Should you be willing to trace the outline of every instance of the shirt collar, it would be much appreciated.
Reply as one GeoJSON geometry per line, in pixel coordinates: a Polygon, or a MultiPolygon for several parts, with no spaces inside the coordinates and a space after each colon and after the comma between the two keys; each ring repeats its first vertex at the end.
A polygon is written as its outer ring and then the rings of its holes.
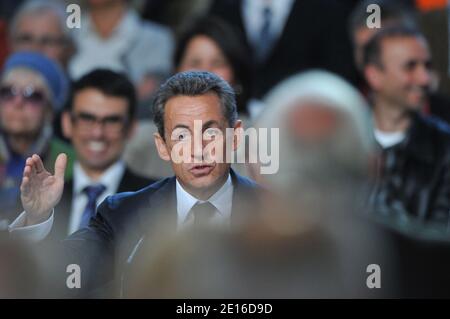
{"type": "MultiPolygon", "coordinates": [[[[137,33],[138,28],[139,30],[139,18],[136,12],[132,9],[128,9],[121,20],[115,28],[111,35],[111,38],[116,36],[125,37],[134,37],[137,33]]],[[[94,25],[89,14],[87,14],[84,19],[86,22],[86,27],[81,29],[85,30],[85,33],[91,35],[97,35],[94,25]]]]}
{"type": "Polygon", "coordinates": [[[94,181],[87,175],[78,162],[74,163],[74,194],[80,194],[87,186],[99,184],[103,184],[110,193],[115,193],[117,190],[125,170],[125,166],[124,162],[120,160],[115,163],[108,168],[100,177],[97,181],[94,181]]]}
{"type": "MultiPolygon", "coordinates": [[[[232,202],[233,186],[230,173],[226,181],[219,190],[210,197],[207,201],[210,202],[217,210],[219,214],[226,218],[231,215],[231,208],[232,202]]],[[[184,223],[186,220],[190,211],[194,205],[198,202],[202,203],[206,201],[198,199],[186,191],[176,179],[177,210],[179,223],[180,224],[184,223]]]]}

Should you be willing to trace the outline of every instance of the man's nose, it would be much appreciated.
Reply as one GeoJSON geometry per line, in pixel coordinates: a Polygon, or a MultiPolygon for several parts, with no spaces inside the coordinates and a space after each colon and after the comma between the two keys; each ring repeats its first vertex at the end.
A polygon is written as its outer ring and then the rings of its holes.
{"type": "Polygon", "coordinates": [[[25,100],[22,95],[18,94],[13,97],[10,103],[16,108],[23,108],[25,105],[25,100]]]}
{"type": "Polygon", "coordinates": [[[40,52],[44,48],[44,44],[43,46],[42,42],[35,38],[31,38],[25,45],[24,43],[23,49],[31,51],[40,52]]]}
{"type": "Polygon", "coordinates": [[[423,65],[418,68],[416,76],[416,79],[419,85],[424,86],[429,86],[431,82],[432,76],[431,71],[424,65],[423,65]]]}
{"type": "Polygon", "coordinates": [[[194,137],[191,142],[191,151],[192,157],[195,161],[200,162],[202,161],[203,157],[203,142],[201,134],[200,136],[198,136],[194,135],[194,137]]]}
{"type": "Polygon", "coordinates": [[[97,138],[105,136],[104,135],[105,129],[103,123],[98,121],[96,121],[92,127],[89,133],[90,133],[90,136],[97,138]]]}

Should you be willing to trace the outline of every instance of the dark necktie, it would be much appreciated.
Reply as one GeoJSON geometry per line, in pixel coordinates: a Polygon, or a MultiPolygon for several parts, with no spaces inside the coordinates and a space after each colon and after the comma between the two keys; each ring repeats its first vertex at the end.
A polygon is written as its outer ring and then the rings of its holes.
{"type": "Polygon", "coordinates": [[[99,185],[95,185],[87,186],[83,191],[86,195],[88,199],[88,201],[85,208],[83,213],[82,218],[80,225],[80,228],[83,228],[89,225],[89,222],[91,218],[95,216],[96,208],[96,202],[99,196],[104,192],[106,188],[104,185],[100,184],[99,185]]]}
{"type": "Polygon", "coordinates": [[[191,211],[192,216],[193,214],[194,220],[194,225],[198,226],[199,225],[205,225],[209,224],[210,221],[214,215],[216,209],[210,202],[206,202],[202,203],[197,202],[192,208],[191,211]]]}
{"type": "Polygon", "coordinates": [[[256,57],[259,62],[263,62],[266,58],[271,49],[273,40],[271,35],[271,31],[272,17],[273,13],[270,6],[264,7],[262,12],[263,18],[263,23],[260,31],[256,49],[256,57]]]}

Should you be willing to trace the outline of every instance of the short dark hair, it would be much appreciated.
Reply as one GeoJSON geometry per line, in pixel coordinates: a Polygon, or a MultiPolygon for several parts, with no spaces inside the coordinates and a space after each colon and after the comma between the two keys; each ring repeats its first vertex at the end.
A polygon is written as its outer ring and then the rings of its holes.
{"type": "Polygon", "coordinates": [[[106,69],[97,69],[88,73],[73,83],[70,98],[66,106],[66,111],[72,111],[74,98],[77,93],[85,89],[90,88],[99,90],[103,95],[123,98],[127,100],[128,104],[128,112],[129,120],[131,120],[135,117],[137,100],[135,89],[132,83],[125,74],[106,69]]]}
{"type": "Polygon", "coordinates": [[[165,105],[170,98],[178,96],[196,96],[206,94],[211,92],[216,94],[220,101],[224,116],[230,126],[233,127],[237,119],[237,109],[234,91],[229,84],[218,76],[210,72],[202,71],[186,71],[174,75],[167,80],[159,89],[154,100],[153,109],[154,122],[158,129],[158,132],[163,139],[164,137],[164,121],[165,105]]]}
{"type": "Polygon", "coordinates": [[[411,27],[415,27],[417,24],[416,17],[413,10],[403,1],[381,0],[364,0],[355,6],[348,19],[348,27],[352,42],[354,41],[353,36],[355,31],[363,27],[367,27],[367,18],[369,14],[367,11],[367,7],[372,4],[375,4],[379,6],[381,10],[381,22],[382,24],[387,21],[395,21],[397,25],[402,25],[411,27]]]}
{"type": "Polygon", "coordinates": [[[207,16],[195,20],[185,27],[184,30],[178,37],[174,55],[174,64],[175,68],[179,67],[183,57],[190,42],[195,36],[205,36],[212,40],[220,49],[230,64],[234,74],[235,81],[235,85],[234,89],[236,94],[237,104],[239,112],[246,113],[246,105],[250,97],[251,83],[251,64],[249,60],[249,49],[246,45],[244,36],[235,27],[224,20],[216,16],[207,16]]]}
{"type": "Polygon", "coordinates": [[[393,26],[382,29],[373,36],[368,42],[364,48],[363,57],[363,63],[364,67],[370,64],[372,64],[382,68],[381,53],[382,55],[382,44],[383,40],[390,38],[412,37],[417,38],[425,38],[421,32],[416,28],[404,26],[393,26]]]}

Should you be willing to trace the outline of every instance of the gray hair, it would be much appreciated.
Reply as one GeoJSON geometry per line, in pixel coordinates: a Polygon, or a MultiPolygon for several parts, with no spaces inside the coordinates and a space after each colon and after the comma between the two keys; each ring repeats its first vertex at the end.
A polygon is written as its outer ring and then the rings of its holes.
{"type": "Polygon", "coordinates": [[[10,36],[12,39],[15,35],[19,21],[26,15],[32,15],[41,14],[45,12],[50,12],[54,13],[57,17],[62,31],[67,41],[71,44],[73,43],[73,38],[72,33],[70,29],[66,27],[66,16],[65,7],[59,2],[52,0],[28,0],[22,5],[21,5],[11,21],[10,36]]]}
{"type": "Polygon", "coordinates": [[[165,105],[170,98],[178,96],[197,96],[212,92],[216,94],[220,101],[224,116],[230,126],[233,127],[237,119],[237,111],[235,93],[229,84],[224,80],[218,76],[212,73],[203,71],[188,71],[175,74],[171,77],[161,86],[156,95],[153,105],[153,116],[154,122],[158,129],[158,132],[163,139],[164,137],[164,121],[165,105]]]}

